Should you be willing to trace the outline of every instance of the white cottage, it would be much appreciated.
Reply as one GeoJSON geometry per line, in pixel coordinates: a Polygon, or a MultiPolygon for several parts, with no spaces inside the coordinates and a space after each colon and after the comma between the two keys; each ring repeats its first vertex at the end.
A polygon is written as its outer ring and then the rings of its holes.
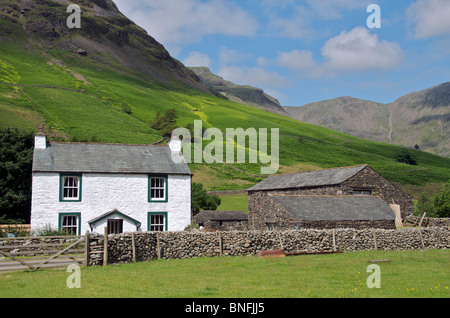
{"type": "Polygon", "coordinates": [[[87,230],[103,234],[106,225],[110,234],[136,231],[181,231],[191,224],[191,173],[187,164],[182,158],[180,141],[174,139],[166,146],[86,143],[72,143],[48,142],[41,130],[35,137],[35,145],[33,163],[31,226],[32,230],[49,225],[53,228],[63,229],[72,234],[83,235],[87,230]]]}

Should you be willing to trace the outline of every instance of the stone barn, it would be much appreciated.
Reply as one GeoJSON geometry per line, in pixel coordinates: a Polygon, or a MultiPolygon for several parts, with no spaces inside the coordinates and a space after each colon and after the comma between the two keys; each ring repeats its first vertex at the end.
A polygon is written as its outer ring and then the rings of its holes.
{"type": "Polygon", "coordinates": [[[226,231],[233,230],[248,230],[248,215],[241,211],[201,211],[194,216],[194,223],[200,227],[205,229],[214,230],[222,230],[226,231]]]}
{"type": "Polygon", "coordinates": [[[249,213],[249,224],[251,229],[260,230],[307,228],[326,228],[341,227],[364,228],[370,227],[381,228],[395,228],[395,215],[389,205],[394,203],[400,206],[401,217],[404,219],[413,212],[412,196],[400,190],[373,169],[367,165],[351,167],[346,167],[282,175],[276,175],[270,176],[261,182],[248,189],[249,213]]]}

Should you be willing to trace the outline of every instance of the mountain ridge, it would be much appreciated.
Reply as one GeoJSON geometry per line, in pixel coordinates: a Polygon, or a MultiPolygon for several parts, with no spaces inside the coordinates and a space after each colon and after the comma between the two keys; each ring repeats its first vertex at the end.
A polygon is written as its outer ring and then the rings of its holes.
{"type": "Polygon", "coordinates": [[[300,106],[286,106],[282,107],[295,119],[304,122],[315,124],[367,139],[395,144],[407,147],[419,147],[421,150],[447,157],[450,157],[450,134],[448,130],[450,119],[450,81],[419,91],[407,94],[390,103],[386,104],[349,97],[339,97],[329,100],[315,102],[300,106]]]}
{"type": "Polygon", "coordinates": [[[261,88],[254,87],[247,85],[237,85],[211,72],[211,70],[207,67],[189,67],[200,79],[208,87],[218,92],[223,96],[228,99],[235,102],[277,113],[277,114],[288,115],[288,114],[282,107],[278,100],[264,92],[261,88]]]}

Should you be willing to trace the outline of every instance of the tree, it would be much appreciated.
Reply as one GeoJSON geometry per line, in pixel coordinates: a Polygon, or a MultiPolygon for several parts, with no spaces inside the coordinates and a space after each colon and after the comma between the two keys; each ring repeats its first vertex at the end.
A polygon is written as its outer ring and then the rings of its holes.
{"type": "Polygon", "coordinates": [[[191,197],[191,201],[193,213],[195,215],[201,210],[216,210],[221,203],[220,197],[208,195],[202,184],[198,183],[192,183],[191,197]]]}
{"type": "Polygon", "coordinates": [[[406,149],[402,149],[401,151],[397,152],[394,156],[394,158],[397,162],[412,165],[417,165],[417,162],[413,155],[410,151],[406,149]]]}
{"type": "Polygon", "coordinates": [[[177,126],[176,121],[178,117],[176,109],[170,109],[163,113],[163,114],[158,110],[153,121],[150,124],[151,128],[160,131],[161,134],[165,137],[170,137],[172,133],[173,130],[177,128],[177,126]]]}
{"type": "Polygon", "coordinates": [[[414,207],[414,214],[417,215],[422,215],[426,212],[428,217],[430,217],[435,216],[435,212],[434,201],[432,196],[424,192],[422,192],[419,196],[417,201],[414,207]]]}
{"type": "Polygon", "coordinates": [[[444,218],[445,217],[450,217],[450,179],[446,184],[442,185],[440,192],[433,197],[434,199],[434,207],[436,212],[436,216],[444,218]]]}
{"type": "Polygon", "coordinates": [[[34,138],[33,133],[12,128],[0,131],[0,222],[4,222],[11,223],[12,219],[18,223],[30,222],[31,200],[32,161],[33,156],[34,138]]]}

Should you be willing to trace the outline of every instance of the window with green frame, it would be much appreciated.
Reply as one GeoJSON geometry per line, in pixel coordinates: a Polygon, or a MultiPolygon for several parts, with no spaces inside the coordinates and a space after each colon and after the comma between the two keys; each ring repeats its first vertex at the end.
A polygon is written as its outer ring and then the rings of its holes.
{"type": "Polygon", "coordinates": [[[166,175],[150,175],[148,181],[149,185],[148,186],[149,189],[148,194],[148,201],[151,202],[168,202],[168,176],[166,175]]]}
{"type": "Polygon", "coordinates": [[[80,235],[81,231],[81,213],[77,212],[73,212],[75,213],[59,213],[59,230],[64,232],[69,235],[80,235]]]}
{"type": "Polygon", "coordinates": [[[60,174],[60,192],[59,196],[61,201],[68,202],[81,202],[82,188],[82,174],[60,174]]]}
{"type": "Polygon", "coordinates": [[[148,231],[167,231],[168,229],[168,221],[167,217],[168,213],[166,212],[149,212],[148,215],[148,231]]]}

